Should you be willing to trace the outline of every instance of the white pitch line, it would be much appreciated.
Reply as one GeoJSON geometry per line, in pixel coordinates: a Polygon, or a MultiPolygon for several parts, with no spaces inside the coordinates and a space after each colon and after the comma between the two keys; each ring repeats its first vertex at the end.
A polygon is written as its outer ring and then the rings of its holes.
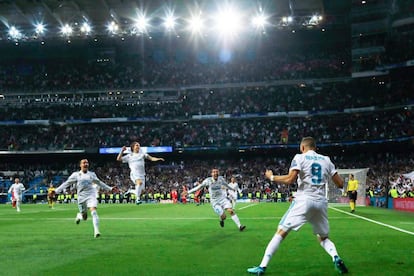
{"type": "Polygon", "coordinates": [[[397,231],[411,235],[414,235],[414,232],[408,231],[394,226],[377,221],[367,218],[354,214],[338,209],[334,207],[329,207],[329,208],[342,213],[359,218],[370,222],[376,224],[392,229],[397,231]]]}
{"type": "Polygon", "coordinates": [[[249,205],[239,208],[235,209],[238,210],[240,210],[248,208],[259,205],[257,204],[249,204],[249,205]]]}

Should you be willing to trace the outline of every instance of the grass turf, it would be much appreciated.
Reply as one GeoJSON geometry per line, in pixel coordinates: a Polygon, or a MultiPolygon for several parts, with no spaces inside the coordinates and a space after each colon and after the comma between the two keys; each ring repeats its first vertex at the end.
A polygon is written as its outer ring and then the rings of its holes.
{"type": "MultiPolygon", "coordinates": [[[[240,221],[248,227],[242,233],[228,216],[224,228],[220,228],[218,219],[209,204],[201,205],[144,204],[139,206],[128,204],[98,205],[102,237],[95,239],[90,214],[87,221],[83,221],[77,226],[74,221],[77,209],[75,204],[58,204],[53,210],[42,204],[24,204],[20,214],[9,205],[0,205],[0,232],[2,239],[0,250],[0,275],[198,275],[248,275],[246,268],[259,264],[266,246],[273,235],[279,221],[289,205],[285,203],[262,203],[258,204],[238,203],[236,208],[240,221]]],[[[411,275],[414,249],[414,214],[378,208],[358,207],[355,214],[350,214],[347,206],[335,206],[329,209],[331,237],[350,271],[349,275],[411,275]]],[[[297,232],[292,232],[282,244],[267,268],[266,275],[337,275],[330,258],[318,244],[309,225],[305,225],[297,232]]]]}

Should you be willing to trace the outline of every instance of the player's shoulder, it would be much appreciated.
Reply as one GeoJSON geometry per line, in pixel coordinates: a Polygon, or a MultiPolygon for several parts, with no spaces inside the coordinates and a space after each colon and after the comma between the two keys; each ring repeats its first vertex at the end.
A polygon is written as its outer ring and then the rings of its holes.
{"type": "Polygon", "coordinates": [[[202,183],[203,184],[204,183],[208,183],[212,182],[213,178],[211,176],[206,178],[205,178],[202,183]]]}
{"type": "Polygon", "coordinates": [[[82,171],[80,170],[78,171],[76,171],[72,173],[71,174],[69,177],[75,177],[82,174],[82,171]]]}

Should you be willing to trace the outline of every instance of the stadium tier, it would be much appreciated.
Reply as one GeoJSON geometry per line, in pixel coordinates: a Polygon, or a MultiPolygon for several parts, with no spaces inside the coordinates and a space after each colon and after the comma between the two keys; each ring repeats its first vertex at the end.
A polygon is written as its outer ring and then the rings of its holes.
{"type": "MultiPolygon", "coordinates": [[[[387,162],[409,158],[414,137],[413,118],[412,44],[413,34],[408,1],[354,1],[347,4],[330,1],[312,1],[299,8],[299,1],[268,1],[271,5],[262,8],[274,9],[267,25],[263,20],[260,28],[247,29],[242,35],[227,34],[223,36],[210,30],[199,36],[183,31],[183,20],[179,21],[174,33],[159,29],[160,16],[156,11],[150,29],[128,28],[128,20],[110,23],[111,30],[102,30],[104,16],[92,20],[98,11],[91,9],[92,2],[82,1],[85,13],[90,13],[92,19],[87,23],[96,23],[95,33],[84,34],[86,26],[77,22],[68,22],[60,32],[55,23],[48,23],[49,30],[41,35],[40,28],[34,37],[28,33],[27,17],[13,16],[24,10],[46,9],[46,15],[55,1],[30,1],[14,5],[0,1],[0,10],[8,13],[10,21],[23,24],[0,29],[6,36],[0,40],[0,125],[2,129],[0,143],[3,177],[0,187],[7,189],[10,184],[10,171],[23,177],[30,189],[27,193],[40,193],[40,188],[51,182],[58,184],[66,175],[64,167],[73,165],[80,156],[87,156],[97,161],[102,178],[116,178],[116,185],[128,190],[128,180],[117,178],[118,173],[105,173],[117,153],[100,154],[100,149],[118,149],[137,140],[145,147],[168,147],[172,152],[157,153],[170,161],[165,164],[151,168],[151,173],[163,172],[170,176],[169,170],[181,170],[180,163],[193,174],[166,184],[166,177],[160,180],[149,174],[149,183],[171,186],[202,175],[201,168],[194,169],[187,163],[216,157],[223,162],[238,162],[250,168],[254,162],[260,164],[253,173],[235,169],[234,173],[242,175],[254,198],[256,186],[261,191],[267,188],[262,179],[263,167],[284,158],[279,172],[283,173],[287,168],[285,159],[298,151],[298,145],[303,136],[315,136],[320,150],[335,156],[341,169],[369,168],[367,188],[371,180],[382,183],[385,172],[393,174],[403,169],[391,166],[383,169],[384,163],[376,164],[379,156],[387,162]],[[288,3],[295,16],[284,16],[281,9],[275,9],[276,3],[288,3]],[[309,17],[308,13],[318,5],[321,16],[309,17]],[[257,161],[263,154],[279,157],[261,162],[257,161]],[[357,157],[356,165],[347,159],[357,157]],[[62,176],[57,181],[52,174],[62,176]],[[245,174],[252,174],[253,179],[247,178],[245,174]]],[[[111,1],[109,10],[121,12],[128,1],[111,1]]],[[[213,24],[213,14],[205,20],[213,24]]],[[[57,9],[52,19],[60,15],[57,9]]]]}

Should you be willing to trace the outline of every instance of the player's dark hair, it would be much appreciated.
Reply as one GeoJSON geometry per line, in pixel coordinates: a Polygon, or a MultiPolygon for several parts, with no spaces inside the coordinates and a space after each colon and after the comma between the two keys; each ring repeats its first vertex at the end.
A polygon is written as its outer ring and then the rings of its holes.
{"type": "Polygon", "coordinates": [[[139,143],[135,141],[130,144],[131,152],[135,144],[139,144],[139,143]]]}
{"type": "Polygon", "coordinates": [[[308,137],[304,137],[301,142],[301,144],[303,144],[308,147],[312,149],[316,149],[316,142],[314,138],[309,136],[308,137]]]}

